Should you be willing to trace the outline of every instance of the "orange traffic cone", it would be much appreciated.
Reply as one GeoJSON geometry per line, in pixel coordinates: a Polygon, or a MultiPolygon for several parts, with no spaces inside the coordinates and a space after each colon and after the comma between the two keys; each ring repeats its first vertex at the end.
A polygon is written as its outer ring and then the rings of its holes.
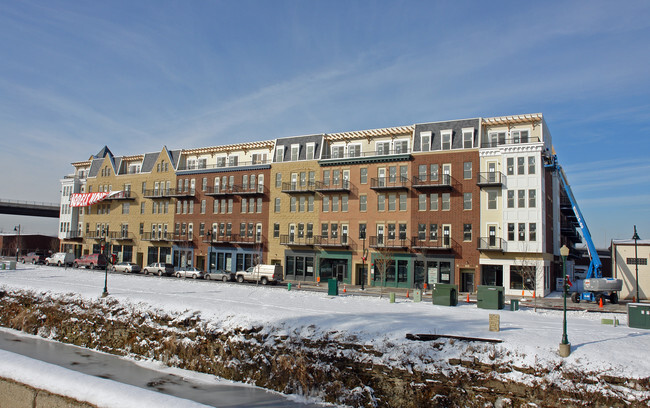
{"type": "Polygon", "coordinates": [[[522,297],[525,297],[525,294],[523,289],[522,292],[522,297]]]}
{"type": "Polygon", "coordinates": [[[345,286],[344,284],[343,293],[346,293],[347,292],[346,288],[346,284],[345,286]]]}
{"type": "Polygon", "coordinates": [[[470,303],[470,297],[468,292],[467,297],[467,303],[470,303]]]}
{"type": "Polygon", "coordinates": [[[301,289],[301,282],[299,282],[298,285],[298,289],[301,289]]]}
{"type": "Polygon", "coordinates": [[[603,308],[603,301],[601,296],[599,299],[599,308],[603,308]]]}
{"type": "Polygon", "coordinates": [[[407,288],[406,296],[407,300],[409,297],[409,291],[407,288]]]}

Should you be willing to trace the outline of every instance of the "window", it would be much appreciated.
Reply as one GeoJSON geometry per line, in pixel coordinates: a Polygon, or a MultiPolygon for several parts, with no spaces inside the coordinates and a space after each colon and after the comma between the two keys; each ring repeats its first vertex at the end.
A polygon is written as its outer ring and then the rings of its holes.
{"type": "Polygon", "coordinates": [[[359,239],[366,239],[366,224],[364,223],[360,223],[359,226],[359,239]]]}
{"type": "Polygon", "coordinates": [[[301,196],[299,200],[299,204],[298,211],[301,212],[305,212],[306,198],[305,196],[301,196]]]}
{"type": "Polygon", "coordinates": [[[388,229],[388,233],[387,233],[389,241],[390,240],[395,240],[396,236],[396,225],[394,224],[389,224],[387,225],[388,229]]]}
{"type": "Polygon", "coordinates": [[[438,239],[438,229],[437,224],[430,224],[429,235],[429,240],[432,241],[437,241],[438,239]]]}
{"type": "Polygon", "coordinates": [[[368,177],[368,169],[366,168],[360,168],[360,183],[363,184],[367,184],[368,180],[367,175],[368,177]]]}
{"type": "Polygon", "coordinates": [[[296,197],[291,197],[290,200],[290,212],[296,212],[296,205],[297,201],[296,197]]]}
{"type": "Polygon", "coordinates": [[[515,224],[513,223],[508,223],[508,240],[510,241],[514,241],[515,239],[515,224]]]}
{"type": "Polygon", "coordinates": [[[348,211],[348,197],[347,195],[343,195],[341,198],[341,211],[346,212],[348,211]]]}
{"type": "Polygon", "coordinates": [[[328,238],[329,236],[329,231],[328,233],[329,227],[330,226],[326,223],[323,223],[321,226],[321,236],[324,238],[328,238]]]}
{"type": "Polygon", "coordinates": [[[142,194],[144,195],[146,191],[146,186],[147,186],[146,182],[142,182],[142,194]]]}
{"type": "Polygon", "coordinates": [[[529,156],[528,159],[528,173],[531,174],[535,174],[536,164],[535,156],[529,156]]]}
{"type": "Polygon", "coordinates": [[[213,213],[215,214],[219,213],[219,200],[215,199],[213,203],[213,213]]]}
{"type": "Polygon", "coordinates": [[[463,175],[464,179],[471,179],[472,177],[472,162],[464,162],[463,167],[463,175]]]}
{"type": "Polygon", "coordinates": [[[329,186],[330,184],[330,171],[328,170],[324,170],[322,179],[323,183],[325,186],[329,186]]]}
{"type": "Polygon", "coordinates": [[[241,224],[240,222],[240,229],[239,233],[240,237],[245,237],[246,235],[246,223],[242,222],[241,224]]]}
{"type": "Polygon", "coordinates": [[[233,211],[233,199],[228,199],[228,206],[227,211],[228,213],[232,213],[233,211]]]}
{"type": "Polygon", "coordinates": [[[233,167],[238,165],[238,156],[234,155],[235,156],[229,156],[228,159],[228,165],[233,167]]]}
{"type": "Polygon", "coordinates": [[[473,130],[463,130],[463,147],[467,149],[473,147],[473,130]]]}
{"type": "Polygon", "coordinates": [[[362,213],[363,212],[367,211],[367,196],[365,195],[360,195],[359,198],[359,209],[362,213]]]}
{"type": "Polygon", "coordinates": [[[283,161],[284,151],[284,146],[280,146],[276,148],[275,157],[275,162],[281,162],[283,161]]]}
{"type": "Polygon", "coordinates": [[[463,229],[463,240],[466,241],[472,241],[472,224],[464,224],[463,229]]]}
{"type": "Polygon", "coordinates": [[[145,202],[141,202],[140,213],[140,214],[144,214],[145,212],[145,202]]]}
{"type": "Polygon", "coordinates": [[[488,209],[497,209],[497,191],[488,191],[488,209]]]}
{"type": "Polygon", "coordinates": [[[394,142],[394,150],[395,154],[396,154],[408,153],[408,140],[398,140],[394,142]]]}
{"type": "Polygon", "coordinates": [[[311,223],[307,223],[307,228],[306,237],[308,238],[312,238],[313,236],[313,224],[311,223]]]}
{"type": "Polygon", "coordinates": [[[399,239],[402,240],[406,240],[407,236],[407,224],[405,223],[400,223],[399,226],[399,239]]]}
{"type": "Polygon", "coordinates": [[[508,190],[507,193],[507,207],[510,208],[515,208],[515,190],[508,190]]]}
{"type": "Polygon", "coordinates": [[[303,223],[299,223],[298,226],[298,238],[304,238],[304,231],[305,225],[303,223]]]}
{"type": "Polygon", "coordinates": [[[427,179],[427,165],[419,165],[418,168],[418,179],[421,181],[426,181],[427,179]]]}
{"type": "Polygon", "coordinates": [[[420,132],[421,146],[421,150],[422,152],[426,152],[430,150],[431,133],[430,131],[428,132],[420,132]]]}
{"type": "Polygon", "coordinates": [[[439,168],[438,164],[431,164],[430,167],[430,180],[433,181],[438,181],[439,177],[439,168]]]}
{"type": "Polygon", "coordinates": [[[518,208],[525,208],[526,198],[526,190],[518,190],[518,208]]]}
{"type": "Polygon", "coordinates": [[[422,223],[423,224],[418,224],[418,240],[420,240],[422,241],[426,239],[426,224],[422,223]]]}
{"type": "Polygon", "coordinates": [[[430,194],[430,211],[438,211],[439,205],[438,207],[439,196],[437,193],[434,193],[430,194]]]}
{"type": "Polygon", "coordinates": [[[200,212],[201,214],[205,214],[206,210],[206,201],[205,199],[201,201],[200,212]]]}
{"type": "Polygon", "coordinates": [[[226,203],[226,199],[222,199],[221,202],[221,214],[225,214],[227,210],[226,203]]]}
{"type": "Polygon", "coordinates": [[[194,201],[189,201],[189,209],[188,213],[191,214],[193,214],[194,206],[194,201]]]}
{"type": "Polygon", "coordinates": [[[332,212],[338,212],[339,210],[339,200],[340,200],[339,196],[335,195],[332,197],[331,204],[332,202],[332,212]]]}
{"type": "Polygon", "coordinates": [[[528,191],[528,207],[531,208],[535,208],[536,206],[536,190],[532,189],[528,191]]]}
{"type": "Polygon", "coordinates": [[[243,198],[242,197],[241,204],[241,213],[246,213],[247,211],[247,206],[248,202],[247,199],[243,198]]]}
{"type": "Polygon", "coordinates": [[[216,167],[222,168],[220,167],[226,167],[226,158],[225,156],[221,156],[216,158],[216,167]]]}
{"type": "Polygon", "coordinates": [[[292,145],[291,146],[291,156],[290,160],[292,161],[296,161],[299,159],[299,155],[300,145],[294,144],[292,145]]]}
{"type": "Polygon", "coordinates": [[[348,146],[348,157],[360,157],[361,155],[361,145],[359,144],[351,144],[349,145],[348,146]]]}
{"type": "Polygon", "coordinates": [[[390,143],[391,142],[388,141],[384,142],[376,142],[376,154],[379,155],[386,155],[390,154],[390,143]]]}
{"type": "Polygon", "coordinates": [[[331,238],[333,239],[337,239],[338,237],[338,224],[336,223],[332,223],[331,226],[331,238]]]}
{"type": "Polygon", "coordinates": [[[307,143],[306,146],[306,160],[312,160],[314,159],[315,145],[314,143],[307,143]]]}
{"type": "Polygon", "coordinates": [[[521,241],[525,241],[526,235],[526,224],[524,223],[519,223],[518,226],[518,240],[521,241]]]}
{"type": "Polygon", "coordinates": [[[471,210],[472,208],[472,193],[463,193],[463,209],[466,210],[471,210]]]}
{"type": "Polygon", "coordinates": [[[261,213],[262,211],[262,198],[257,198],[257,213],[261,213]]]}
{"type": "Polygon", "coordinates": [[[626,258],[626,264],[631,265],[647,265],[648,259],[646,258],[626,258]]]}
{"type": "Polygon", "coordinates": [[[395,211],[396,209],[396,195],[394,194],[389,194],[388,197],[388,210],[391,211],[395,211]]]}
{"type": "Polygon", "coordinates": [[[421,211],[426,211],[427,206],[426,199],[426,194],[419,194],[418,197],[418,210],[421,211]]]}
{"type": "Polygon", "coordinates": [[[309,196],[308,199],[308,212],[313,212],[314,210],[314,198],[313,196],[309,196]]]}
{"type": "Polygon", "coordinates": [[[529,141],[529,134],[528,130],[518,130],[516,131],[512,131],[511,134],[512,139],[512,143],[528,143],[529,141]]]}
{"type": "Polygon", "coordinates": [[[442,210],[445,211],[449,211],[450,209],[450,193],[443,193],[442,196],[442,210]]]}
{"type": "Polygon", "coordinates": [[[129,202],[124,202],[122,206],[122,214],[129,214],[130,204],[129,202]]]}
{"type": "Polygon", "coordinates": [[[536,241],[536,223],[529,223],[529,241],[536,241]]]}
{"type": "Polygon", "coordinates": [[[397,179],[397,166],[389,166],[389,182],[391,183],[395,183],[397,179]]]}
{"type": "Polygon", "coordinates": [[[322,211],[325,212],[329,212],[330,202],[329,196],[323,196],[322,199],[322,211]]]}
{"type": "Polygon", "coordinates": [[[377,197],[377,210],[380,211],[384,211],[385,209],[385,198],[386,198],[384,194],[379,194],[377,197]]]}
{"type": "Polygon", "coordinates": [[[517,174],[520,175],[524,175],[525,173],[525,158],[523,157],[518,157],[517,160],[517,174]]]}
{"type": "Polygon", "coordinates": [[[207,187],[207,178],[203,177],[205,178],[202,178],[202,191],[206,191],[207,187]]]}
{"type": "Polygon", "coordinates": [[[442,145],[442,150],[450,150],[452,146],[452,132],[450,131],[446,131],[441,133],[442,145]]]}
{"type": "Polygon", "coordinates": [[[281,173],[276,173],[276,180],[275,184],[276,188],[281,188],[282,186],[282,177],[281,173]]]}
{"type": "Polygon", "coordinates": [[[508,158],[507,159],[507,175],[514,175],[514,158],[510,157],[508,158]]]}

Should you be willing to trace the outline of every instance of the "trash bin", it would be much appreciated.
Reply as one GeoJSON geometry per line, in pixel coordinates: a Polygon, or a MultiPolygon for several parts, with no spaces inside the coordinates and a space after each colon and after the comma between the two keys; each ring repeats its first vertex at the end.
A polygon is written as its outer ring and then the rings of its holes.
{"type": "Polygon", "coordinates": [[[644,329],[650,329],[650,304],[643,303],[628,303],[628,326],[630,327],[644,329]]]}
{"type": "Polygon", "coordinates": [[[331,296],[338,296],[338,283],[337,279],[329,279],[328,282],[328,295],[331,296]]]}
{"type": "Polygon", "coordinates": [[[432,300],[433,305],[456,306],[458,302],[458,289],[457,285],[451,284],[436,283],[433,285],[432,300]]]}
{"type": "Polygon", "coordinates": [[[0,266],[1,271],[2,270],[5,270],[6,266],[5,262],[4,264],[3,262],[0,266]]]}
{"type": "Polygon", "coordinates": [[[9,263],[9,267],[8,269],[12,270],[16,270],[16,261],[10,261],[9,263]]]}
{"type": "Polygon", "coordinates": [[[505,305],[504,300],[504,286],[495,286],[479,285],[477,293],[477,308],[497,310],[503,309],[505,305]]]}
{"type": "Polygon", "coordinates": [[[396,296],[395,292],[391,292],[389,295],[389,302],[391,303],[395,303],[395,296],[396,296]]]}
{"type": "Polygon", "coordinates": [[[513,311],[518,311],[519,309],[519,300],[517,299],[512,299],[510,302],[510,310],[513,311]]]}

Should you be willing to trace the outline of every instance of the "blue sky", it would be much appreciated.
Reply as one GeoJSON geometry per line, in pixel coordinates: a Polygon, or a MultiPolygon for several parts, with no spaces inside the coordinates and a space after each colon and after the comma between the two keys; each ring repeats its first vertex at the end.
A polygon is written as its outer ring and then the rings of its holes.
{"type": "MultiPolygon", "coordinates": [[[[543,112],[556,149],[598,246],[608,246],[610,238],[630,238],[636,222],[642,239],[650,236],[650,1],[467,2],[397,1],[107,1],[0,1],[0,197],[5,199],[59,202],[60,178],[72,171],[71,162],[86,159],[106,144],[118,156],[173,148],[185,148],[270,139],[286,136],[376,128],[442,120],[543,112]]],[[[27,232],[57,233],[56,220],[0,215],[0,231],[10,231],[20,222],[27,232]]]]}

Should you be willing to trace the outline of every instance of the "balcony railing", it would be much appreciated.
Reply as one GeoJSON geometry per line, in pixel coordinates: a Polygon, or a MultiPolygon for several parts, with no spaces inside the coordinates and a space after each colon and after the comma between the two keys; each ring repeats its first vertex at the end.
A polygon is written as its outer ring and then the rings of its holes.
{"type": "Polygon", "coordinates": [[[105,231],[88,231],[85,233],[85,237],[89,239],[93,239],[100,240],[108,237],[109,233],[105,231]]]}
{"type": "Polygon", "coordinates": [[[308,182],[304,183],[296,182],[282,182],[282,192],[287,193],[313,193],[315,190],[316,182],[308,182]]]}
{"type": "Polygon", "coordinates": [[[112,195],[108,196],[105,200],[105,201],[118,200],[135,200],[135,195],[129,190],[125,190],[127,191],[120,191],[119,193],[112,195]]]}
{"type": "Polygon", "coordinates": [[[479,251],[491,251],[506,252],[507,246],[507,241],[502,238],[496,237],[478,237],[478,243],[477,247],[479,251]]]}
{"type": "Polygon", "coordinates": [[[330,149],[322,155],[321,160],[351,159],[358,158],[367,157],[386,156],[408,154],[412,153],[410,148],[397,148],[395,149],[383,149],[372,151],[361,152],[349,151],[344,154],[340,154],[336,151],[332,152],[330,149]]]}
{"type": "Polygon", "coordinates": [[[287,235],[280,235],[280,244],[290,246],[314,246],[316,242],[316,237],[313,236],[309,237],[303,236],[305,237],[300,237],[296,234],[291,234],[287,235]]]}
{"type": "Polygon", "coordinates": [[[232,235],[214,236],[204,236],[203,242],[213,244],[227,244],[250,245],[257,245],[264,244],[265,242],[263,237],[252,236],[236,234],[230,234],[232,235]]]}
{"type": "Polygon", "coordinates": [[[346,248],[350,246],[352,242],[348,235],[341,235],[336,237],[316,236],[316,245],[322,247],[337,247],[346,248]]]}
{"type": "Polygon", "coordinates": [[[172,234],[168,232],[144,232],[142,235],[142,240],[145,241],[171,241],[172,239],[172,234]]]}
{"type": "Polygon", "coordinates": [[[193,236],[189,234],[185,233],[186,234],[178,233],[173,233],[168,235],[171,241],[176,242],[182,242],[187,243],[193,241],[193,236]]]}
{"type": "Polygon", "coordinates": [[[232,186],[226,186],[222,187],[212,186],[208,186],[205,192],[206,195],[215,196],[238,195],[260,195],[265,194],[267,190],[265,186],[261,185],[253,186],[234,185],[232,186]]]}
{"type": "Polygon", "coordinates": [[[335,182],[333,181],[326,183],[319,181],[315,182],[315,190],[321,192],[350,192],[351,188],[351,184],[349,180],[340,180],[335,182]]]}
{"type": "Polygon", "coordinates": [[[175,197],[176,195],[176,189],[172,188],[160,188],[162,189],[157,189],[145,190],[143,194],[144,198],[168,198],[175,197]]]}
{"type": "Polygon", "coordinates": [[[62,233],[62,239],[79,239],[83,238],[83,235],[81,230],[76,230],[78,231],[70,231],[62,233]]]}
{"type": "Polygon", "coordinates": [[[396,238],[390,239],[386,236],[370,236],[369,242],[369,246],[373,248],[392,248],[401,249],[408,248],[410,244],[409,238],[396,238]]]}
{"type": "Polygon", "coordinates": [[[538,143],[541,141],[539,137],[526,136],[526,137],[509,138],[501,137],[496,140],[483,140],[481,143],[481,148],[493,148],[504,145],[520,144],[533,143],[538,143]]]}
{"type": "Polygon", "coordinates": [[[133,240],[135,235],[126,231],[111,231],[108,237],[112,240],[133,240]]]}
{"type": "Polygon", "coordinates": [[[420,189],[447,188],[451,188],[452,184],[452,180],[451,175],[445,174],[441,174],[437,179],[423,178],[413,176],[412,187],[416,189],[420,189]]]}
{"type": "Polygon", "coordinates": [[[390,177],[384,177],[382,178],[372,178],[370,188],[377,190],[401,190],[409,188],[408,184],[409,182],[408,178],[404,177],[397,177],[391,181],[390,177]]]}
{"type": "Polygon", "coordinates": [[[502,186],[504,181],[504,177],[503,173],[499,172],[479,172],[477,175],[477,185],[483,187],[502,186]]]}
{"type": "Polygon", "coordinates": [[[411,247],[415,249],[445,250],[450,250],[453,246],[453,240],[447,238],[443,238],[431,241],[430,240],[422,239],[416,236],[411,238],[411,247]]]}
{"type": "Polygon", "coordinates": [[[268,165],[272,163],[272,159],[261,160],[243,161],[238,161],[235,163],[230,163],[228,162],[216,164],[205,164],[205,165],[196,163],[188,165],[187,163],[184,163],[179,166],[178,171],[189,171],[193,170],[214,169],[221,169],[243,167],[247,166],[264,165],[268,165]]]}

